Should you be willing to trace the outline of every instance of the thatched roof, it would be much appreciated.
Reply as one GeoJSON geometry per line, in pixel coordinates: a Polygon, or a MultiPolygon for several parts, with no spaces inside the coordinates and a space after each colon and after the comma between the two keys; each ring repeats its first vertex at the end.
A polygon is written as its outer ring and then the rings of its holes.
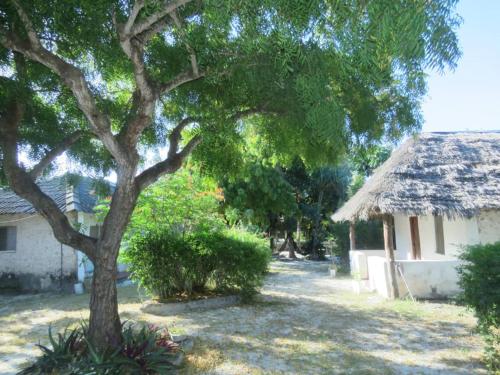
{"type": "Polygon", "coordinates": [[[492,209],[500,209],[500,131],[489,132],[423,133],[408,140],[399,147],[384,164],[378,168],[361,189],[332,216],[333,221],[349,221],[362,220],[386,214],[427,215],[441,215],[449,217],[472,217],[481,210],[492,209]]]}

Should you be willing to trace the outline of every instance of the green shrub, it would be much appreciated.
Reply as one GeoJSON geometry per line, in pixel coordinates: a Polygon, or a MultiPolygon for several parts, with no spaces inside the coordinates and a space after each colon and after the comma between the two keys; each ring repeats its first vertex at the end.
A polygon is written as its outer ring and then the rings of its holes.
{"type": "Polygon", "coordinates": [[[494,373],[500,373],[500,242],[492,244],[468,246],[460,256],[463,263],[458,269],[460,279],[459,284],[463,290],[461,298],[464,304],[473,309],[478,319],[478,327],[480,332],[484,335],[486,343],[485,361],[490,371],[494,373]]]}
{"type": "Polygon", "coordinates": [[[64,374],[86,375],[95,374],[107,375],[130,374],[162,374],[175,373],[176,361],[180,347],[173,340],[167,329],[160,329],[153,326],[143,326],[138,329],[131,326],[123,329],[122,334],[123,341],[119,346],[104,353],[98,352],[89,341],[86,324],[82,324],[78,329],[68,329],[54,337],[49,327],[49,339],[51,347],[38,345],[43,353],[33,364],[21,371],[19,375],[64,374]]]}
{"type": "Polygon", "coordinates": [[[215,290],[223,292],[235,292],[247,297],[255,293],[262,283],[270,258],[267,242],[256,235],[239,230],[198,231],[193,233],[182,233],[156,228],[134,236],[130,240],[128,249],[123,253],[122,258],[129,266],[132,279],[138,282],[150,293],[164,299],[182,293],[190,295],[194,292],[204,292],[210,287],[215,290]]]}

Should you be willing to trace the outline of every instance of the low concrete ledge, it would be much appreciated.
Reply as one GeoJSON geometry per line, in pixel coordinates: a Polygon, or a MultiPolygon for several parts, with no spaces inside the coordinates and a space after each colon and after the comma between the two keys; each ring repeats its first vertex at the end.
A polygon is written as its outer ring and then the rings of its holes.
{"type": "Polygon", "coordinates": [[[221,296],[184,302],[170,302],[164,303],[153,301],[148,301],[141,306],[141,311],[154,315],[165,316],[173,315],[185,312],[203,310],[222,308],[239,304],[241,301],[241,297],[237,295],[230,295],[228,296],[221,296]]]}

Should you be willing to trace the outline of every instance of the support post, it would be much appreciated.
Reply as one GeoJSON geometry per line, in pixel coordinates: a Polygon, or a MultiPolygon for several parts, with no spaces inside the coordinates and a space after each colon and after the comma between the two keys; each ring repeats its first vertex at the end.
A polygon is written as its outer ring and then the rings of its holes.
{"type": "Polygon", "coordinates": [[[351,251],[354,251],[356,248],[356,243],[355,228],[355,224],[354,222],[350,222],[349,229],[350,248],[351,251]]]}
{"type": "Polygon", "coordinates": [[[395,266],[394,249],[393,236],[393,221],[391,215],[384,215],[383,220],[384,247],[385,249],[386,258],[389,268],[388,276],[389,276],[390,297],[393,299],[399,298],[399,292],[397,282],[397,278],[395,266]]]}

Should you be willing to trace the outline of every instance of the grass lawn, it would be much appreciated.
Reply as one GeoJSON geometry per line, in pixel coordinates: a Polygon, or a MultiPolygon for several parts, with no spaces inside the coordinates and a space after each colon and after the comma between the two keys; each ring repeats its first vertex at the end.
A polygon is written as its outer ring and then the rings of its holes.
{"type": "MultiPolygon", "coordinates": [[[[122,318],[166,326],[174,333],[195,336],[195,350],[188,358],[185,374],[486,374],[480,362],[482,347],[481,339],[473,331],[475,321],[470,312],[454,304],[401,301],[387,301],[373,294],[356,295],[350,292],[350,279],[329,279],[326,264],[304,262],[274,263],[261,295],[255,303],[214,310],[187,313],[166,317],[162,317],[144,313],[140,310],[141,302],[149,298],[132,287],[119,287],[120,311],[122,318]]],[[[14,374],[19,366],[39,353],[33,343],[46,343],[48,324],[59,330],[88,317],[88,295],[41,295],[12,297],[0,296],[0,374],[14,374]]]]}

